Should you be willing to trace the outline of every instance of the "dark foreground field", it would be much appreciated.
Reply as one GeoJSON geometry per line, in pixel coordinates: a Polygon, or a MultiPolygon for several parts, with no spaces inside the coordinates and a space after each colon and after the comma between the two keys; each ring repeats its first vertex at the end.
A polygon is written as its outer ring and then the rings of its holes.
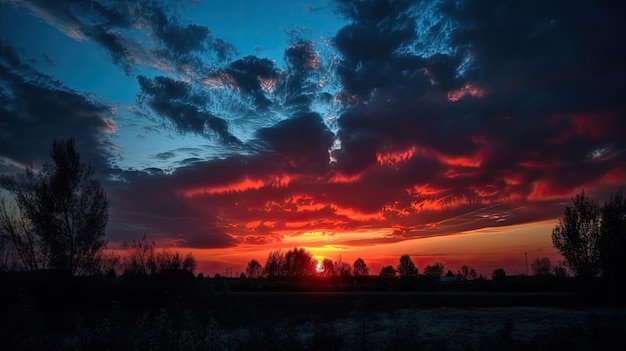
{"type": "Polygon", "coordinates": [[[179,278],[127,280],[98,278],[76,281],[3,279],[0,349],[12,350],[328,350],[622,350],[626,338],[626,308],[609,304],[602,293],[568,289],[522,289],[519,285],[470,287],[414,286],[417,290],[388,291],[356,288],[333,290],[286,291],[284,284],[281,289],[260,289],[237,281],[179,278]]]}

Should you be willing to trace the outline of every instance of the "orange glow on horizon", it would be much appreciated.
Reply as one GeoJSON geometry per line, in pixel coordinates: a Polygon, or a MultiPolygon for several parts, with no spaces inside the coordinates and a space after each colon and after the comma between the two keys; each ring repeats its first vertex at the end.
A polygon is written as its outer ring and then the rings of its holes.
{"type": "Polygon", "coordinates": [[[338,233],[312,233],[309,237],[317,239],[307,243],[301,236],[285,237],[282,241],[258,245],[240,244],[236,248],[210,249],[176,248],[180,252],[192,252],[199,263],[199,272],[212,276],[216,273],[223,274],[226,268],[232,267],[234,272],[244,272],[247,264],[251,259],[257,259],[263,266],[269,252],[275,250],[290,250],[297,246],[308,250],[319,263],[326,257],[335,261],[341,256],[342,260],[351,264],[358,258],[362,258],[370,268],[370,274],[377,275],[382,267],[388,265],[397,266],[400,255],[409,254],[421,273],[426,265],[436,262],[443,262],[445,271],[452,270],[455,274],[462,265],[466,264],[476,269],[478,273],[490,277],[493,269],[503,267],[509,275],[526,273],[524,252],[528,254],[529,268],[534,258],[547,257],[555,264],[563,259],[552,245],[551,232],[558,220],[550,220],[526,224],[486,228],[447,235],[410,239],[395,242],[357,245],[341,245],[341,241],[348,239],[380,238],[383,234],[380,230],[338,233]]]}

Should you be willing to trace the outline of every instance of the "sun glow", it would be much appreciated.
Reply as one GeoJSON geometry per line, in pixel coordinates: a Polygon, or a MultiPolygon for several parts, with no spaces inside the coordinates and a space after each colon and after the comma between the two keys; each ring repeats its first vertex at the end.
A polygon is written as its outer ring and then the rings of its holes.
{"type": "Polygon", "coordinates": [[[324,268],[321,262],[318,260],[316,264],[316,272],[319,273],[323,272],[324,270],[324,268]]]}

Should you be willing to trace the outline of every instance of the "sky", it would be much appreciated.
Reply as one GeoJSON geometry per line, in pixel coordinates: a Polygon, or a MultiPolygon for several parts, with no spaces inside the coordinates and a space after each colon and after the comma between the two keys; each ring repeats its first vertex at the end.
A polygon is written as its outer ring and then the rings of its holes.
{"type": "Polygon", "coordinates": [[[511,274],[526,273],[525,252],[530,262],[537,257],[562,259],[551,245],[551,232],[571,198],[582,191],[601,202],[626,184],[626,10],[621,1],[555,0],[322,1],[184,0],[173,1],[41,0],[0,0],[0,174],[13,174],[48,162],[52,140],[73,137],[83,160],[91,162],[111,204],[106,237],[112,250],[144,235],[162,247],[193,253],[199,262],[198,271],[208,274],[243,271],[253,257],[263,263],[269,251],[304,246],[318,259],[329,258],[351,262],[361,256],[376,275],[383,265],[397,265],[400,255],[410,254],[420,270],[437,261],[455,272],[465,263],[486,276],[500,266],[511,274]]]}

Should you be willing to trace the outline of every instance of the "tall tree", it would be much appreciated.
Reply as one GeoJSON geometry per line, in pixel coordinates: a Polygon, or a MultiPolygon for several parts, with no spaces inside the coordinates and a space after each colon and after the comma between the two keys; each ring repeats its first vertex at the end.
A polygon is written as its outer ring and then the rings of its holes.
{"type": "Polygon", "coordinates": [[[626,272],[624,269],[626,266],[626,199],[620,190],[605,203],[601,210],[601,218],[600,253],[600,261],[602,273],[608,278],[611,283],[617,286],[621,283],[626,276],[626,272]]]}
{"type": "Polygon", "coordinates": [[[399,266],[398,264],[397,271],[401,277],[410,277],[417,276],[418,274],[418,270],[414,263],[409,255],[406,254],[401,256],[399,266]]]}
{"type": "Polygon", "coordinates": [[[574,198],[572,206],[566,206],[563,217],[557,226],[553,229],[552,236],[552,240],[554,245],[565,258],[567,264],[577,276],[588,277],[592,277],[597,276],[600,271],[600,247],[599,243],[601,218],[600,215],[600,209],[597,203],[591,199],[587,197],[583,191],[574,198]]]}
{"type": "Polygon", "coordinates": [[[352,271],[354,276],[366,276],[368,275],[370,270],[367,266],[364,260],[360,258],[357,258],[353,264],[353,271],[352,271]]]}
{"type": "MultiPolygon", "coordinates": [[[[46,163],[40,172],[36,172],[31,168],[27,169],[23,177],[2,177],[2,185],[13,194],[21,217],[15,220],[24,223],[23,227],[28,227],[24,234],[30,233],[36,238],[35,245],[39,254],[46,252],[42,261],[42,268],[46,266],[65,271],[71,274],[91,272],[96,267],[106,243],[105,236],[109,205],[104,189],[94,177],[94,170],[91,165],[81,162],[80,155],[75,149],[75,143],[73,139],[53,141],[50,155],[54,163],[46,163]]],[[[8,212],[3,204],[2,217],[6,219],[8,212]]],[[[17,240],[13,240],[16,246],[22,244],[17,240]]]]}
{"type": "Polygon", "coordinates": [[[254,279],[261,278],[263,273],[263,268],[259,262],[255,259],[252,259],[248,264],[246,268],[246,277],[254,279]]]}
{"type": "Polygon", "coordinates": [[[270,251],[264,267],[264,275],[271,279],[280,278],[284,276],[284,270],[283,272],[284,262],[284,253],[280,250],[270,251]]]}
{"type": "Polygon", "coordinates": [[[286,252],[284,256],[284,270],[288,277],[306,277],[314,275],[316,272],[316,262],[313,256],[310,252],[303,248],[299,248],[295,247],[295,248],[286,252]]]}

